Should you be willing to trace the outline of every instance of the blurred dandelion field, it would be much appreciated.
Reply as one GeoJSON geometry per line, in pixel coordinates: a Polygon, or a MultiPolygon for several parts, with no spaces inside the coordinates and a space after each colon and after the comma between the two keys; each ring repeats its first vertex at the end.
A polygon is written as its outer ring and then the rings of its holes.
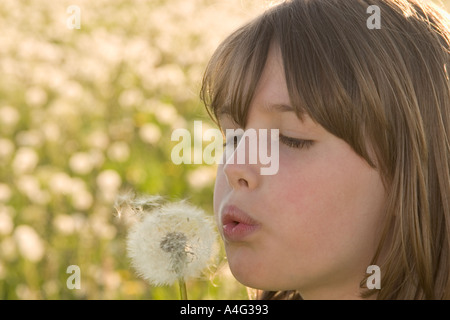
{"type": "MultiPolygon", "coordinates": [[[[33,0],[0,0],[0,167],[0,299],[178,299],[177,287],[152,287],[136,275],[126,254],[126,228],[115,218],[114,201],[120,192],[130,190],[145,194],[160,194],[172,199],[186,198],[212,215],[213,187],[216,167],[208,165],[174,165],[171,160],[171,149],[177,143],[171,141],[171,133],[178,128],[192,129],[194,120],[203,120],[203,130],[214,127],[198,97],[203,70],[209,58],[221,40],[233,30],[262,10],[269,0],[69,0],[55,1],[33,0]],[[66,271],[70,265],[79,266],[81,274],[81,289],[69,289],[66,282],[70,275],[66,271]],[[67,8],[72,5],[79,6],[81,15],[80,29],[67,28],[67,8]]],[[[221,257],[212,273],[202,278],[187,282],[189,299],[248,299],[246,288],[235,281],[226,265],[222,248],[221,257]]]]}
{"type": "MultiPolygon", "coordinates": [[[[204,130],[214,127],[198,97],[203,70],[214,49],[226,35],[262,9],[261,1],[241,0],[107,0],[86,1],[2,0],[0,4],[0,186],[0,299],[178,299],[177,287],[151,287],[135,273],[126,254],[126,228],[117,221],[113,207],[115,197],[125,189],[144,194],[159,194],[175,200],[185,198],[211,214],[215,167],[207,165],[174,165],[171,160],[171,149],[177,142],[170,141],[173,129],[186,128],[191,132],[194,120],[202,120],[204,130]],[[69,289],[65,283],[71,274],[66,272],[70,265],[80,266],[80,289],[69,289]],[[73,4],[80,8],[80,29],[69,29],[66,24],[71,15],[65,10],[73,4]]],[[[247,299],[246,289],[233,279],[222,257],[210,275],[187,283],[189,299],[247,299]]]]}

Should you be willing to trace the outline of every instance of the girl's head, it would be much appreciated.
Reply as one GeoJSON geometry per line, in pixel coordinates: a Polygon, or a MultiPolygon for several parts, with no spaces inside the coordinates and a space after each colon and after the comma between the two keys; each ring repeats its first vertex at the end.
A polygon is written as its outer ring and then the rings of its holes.
{"type": "Polygon", "coordinates": [[[259,164],[227,163],[219,166],[215,190],[214,205],[218,223],[221,228],[231,271],[242,284],[266,291],[265,297],[301,296],[305,298],[350,298],[363,297],[420,299],[425,298],[440,299],[449,297],[450,241],[450,26],[447,14],[428,3],[411,0],[293,0],[280,3],[229,36],[215,52],[206,70],[201,96],[222,129],[234,128],[279,129],[279,172],[274,175],[260,175],[259,164]],[[367,269],[369,265],[379,265],[381,273],[381,290],[366,289],[367,269]],[[368,29],[368,20],[380,18],[380,29],[368,29]],[[379,16],[372,16],[378,12],[367,10],[373,4],[379,11],[379,16]]]}

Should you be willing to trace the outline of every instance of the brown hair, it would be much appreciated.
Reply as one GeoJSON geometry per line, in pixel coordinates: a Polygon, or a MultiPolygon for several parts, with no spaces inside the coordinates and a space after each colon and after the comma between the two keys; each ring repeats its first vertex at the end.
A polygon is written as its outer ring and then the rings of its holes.
{"type": "MultiPolygon", "coordinates": [[[[380,172],[388,194],[384,232],[372,263],[381,266],[381,290],[362,290],[363,298],[377,293],[377,299],[445,299],[450,297],[450,88],[449,80],[450,56],[450,20],[447,13],[431,3],[412,0],[288,0],[271,8],[230,35],[218,48],[210,60],[204,76],[201,96],[211,116],[216,119],[223,108],[228,108],[235,122],[244,128],[253,93],[263,70],[270,45],[276,45],[280,48],[291,102],[300,118],[304,112],[329,132],[345,141],[363,158],[380,172]],[[366,10],[371,4],[380,8],[381,29],[369,29],[366,24],[370,15],[366,10]]],[[[297,291],[264,292],[261,297],[277,299],[302,298],[297,291]]],[[[362,278],[361,289],[366,284],[362,278]]]]}

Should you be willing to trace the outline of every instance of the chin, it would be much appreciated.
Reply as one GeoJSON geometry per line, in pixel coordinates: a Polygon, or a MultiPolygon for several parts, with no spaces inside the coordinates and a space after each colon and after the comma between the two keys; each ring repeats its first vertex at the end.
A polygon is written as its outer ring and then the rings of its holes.
{"type": "Polygon", "coordinates": [[[229,266],[232,273],[238,282],[248,287],[261,290],[268,290],[266,291],[276,290],[277,285],[273,283],[273,271],[270,271],[264,264],[264,259],[260,259],[251,255],[243,248],[239,248],[242,250],[228,250],[227,254],[229,266]]]}
{"type": "Polygon", "coordinates": [[[234,244],[226,247],[227,258],[230,269],[234,277],[241,283],[246,286],[254,288],[260,282],[263,277],[261,273],[261,266],[258,266],[257,259],[250,253],[248,248],[242,247],[235,247],[234,244]]]}

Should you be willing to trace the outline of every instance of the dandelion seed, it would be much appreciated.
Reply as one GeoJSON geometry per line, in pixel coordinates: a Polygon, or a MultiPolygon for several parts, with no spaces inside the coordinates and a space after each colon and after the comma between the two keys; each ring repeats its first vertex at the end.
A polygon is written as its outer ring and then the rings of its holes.
{"type": "Polygon", "coordinates": [[[115,201],[114,207],[117,212],[118,218],[122,220],[126,225],[130,226],[142,220],[142,216],[144,213],[144,211],[148,211],[157,207],[161,205],[163,199],[160,195],[152,196],[144,196],[137,198],[134,193],[131,191],[125,194],[118,195],[115,201]]]}
{"type": "Polygon", "coordinates": [[[185,234],[181,232],[170,232],[164,236],[160,243],[160,248],[165,252],[169,252],[171,261],[170,269],[178,275],[182,275],[184,268],[186,264],[187,253],[189,253],[189,250],[187,246],[187,238],[185,234]]]}
{"type": "Polygon", "coordinates": [[[129,230],[127,242],[127,251],[138,274],[154,286],[171,285],[177,281],[184,283],[187,279],[201,276],[202,272],[212,265],[217,251],[217,237],[212,220],[202,210],[191,205],[185,201],[173,202],[164,202],[160,196],[151,196],[136,198],[131,194],[119,197],[116,203],[115,207],[121,217],[128,222],[133,221],[129,230]]]}

